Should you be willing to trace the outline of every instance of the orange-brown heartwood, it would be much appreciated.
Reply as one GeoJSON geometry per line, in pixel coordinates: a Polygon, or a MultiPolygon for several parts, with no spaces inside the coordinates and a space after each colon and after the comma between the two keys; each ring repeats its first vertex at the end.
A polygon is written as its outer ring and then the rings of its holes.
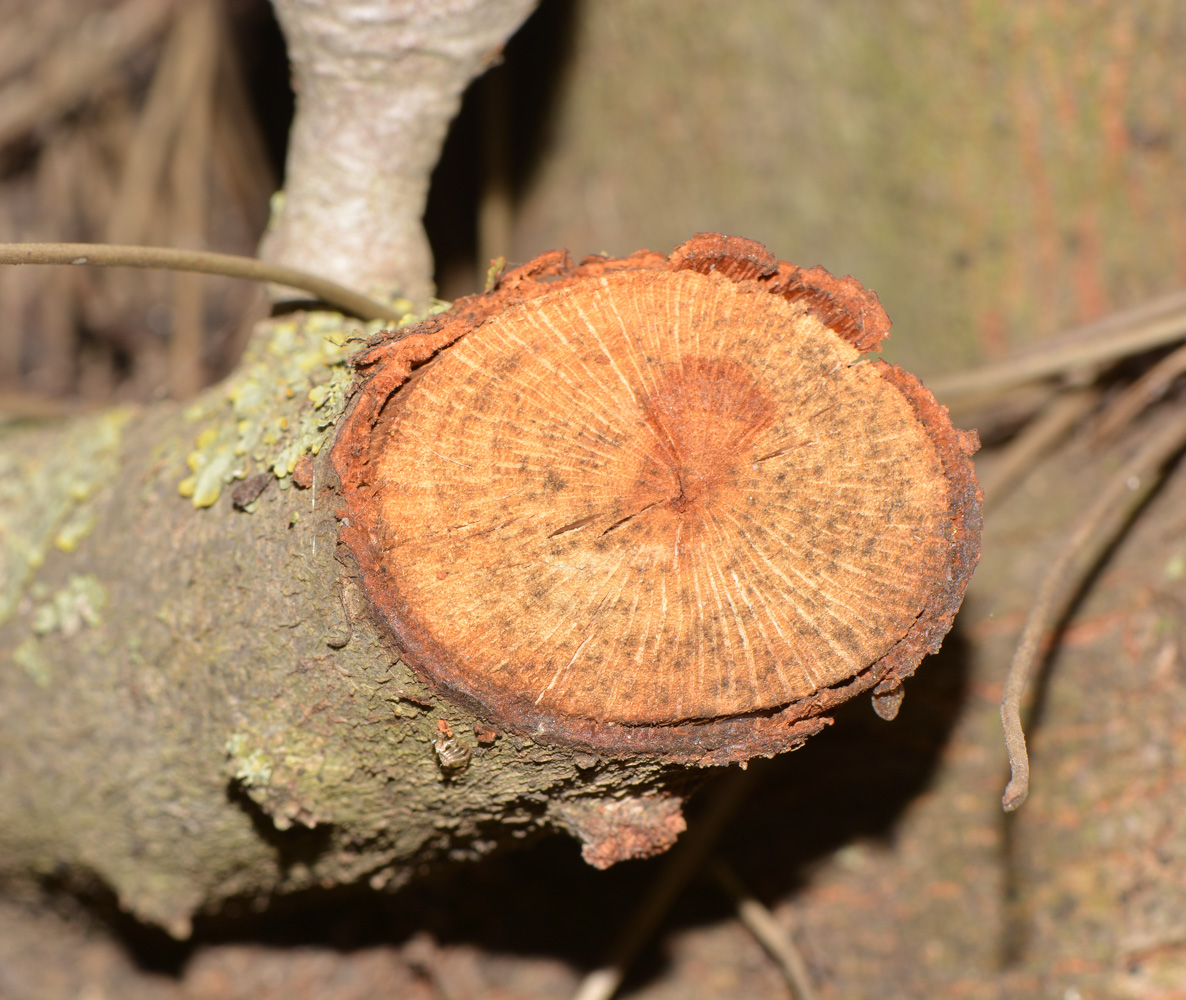
{"type": "Polygon", "coordinates": [[[714,765],[792,749],[829,722],[822,713],[870,688],[880,712],[893,714],[903,681],[946,635],[979,555],[980,499],[970,460],[977,438],[953,428],[946,412],[914,377],[894,366],[862,358],[886,337],[890,324],[876,296],[854,280],[780,262],[754,241],[702,233],[667,256],[643,251],[623,259],[588,258],[576,267],[563,252],[549,253],[502,276],[493,288],[366,352],[356,364],[369,377],[339,435],[332,456],[342,486],[341,538],[359,564],[367,594],[405,661],[435,687],[499,729],[605,754],[714,765]]]}

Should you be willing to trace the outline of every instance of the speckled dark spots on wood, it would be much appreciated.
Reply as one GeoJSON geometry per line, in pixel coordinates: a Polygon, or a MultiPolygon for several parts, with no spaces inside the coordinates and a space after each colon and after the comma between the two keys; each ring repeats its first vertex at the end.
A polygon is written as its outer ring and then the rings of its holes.
{"type": "MultiPolygon", "coordinates": [[[[630,748],[678,758],[741,759],[799,742],[799,729],[851,693],[909,673],[938,630],[945,630],[972,565],[965,544],[918,544],[917,538],[957,538],[954,521],[972,523],[975,488],[946,486],[971,481],[966,449],[921,387],[892,368],[851,364],[864,341],[877,342],[889,327],[875,298],[853,281],[780,263],[757,243],[716,235],[696,238],[665,260],[654,255],[572,269],[558,256],[539,266],[549,281],[513,271],[489,297],[467,300],[466,312],[436,321],[443,337],[457,323],[452,345],[385,407],[374,433],[400,428],[374,452],[380,475],[394,481],[414,468],[414,480],[364,503],[343,533],[368,580],[368,592],[397,636],[406,635],[416,669],[505,728],[612,752],[628,730],[630,748]],[[434,534],[412,531],[396,555],[368,549],[368,521],[413,522],[471,523],[464,547],[443,548],[434,534]],[[483,419],[469,420],[454,388],[476,371],[483,419]],[[443,560],[460,562],[459,590],[424,585],[443,560]],[[508,365],[501,356],[511,335],[532,344],[508,365]],[[440,626],[462,614],[480,627],[468,632],[440,626]],[[499,634],[515,652],[503,659],[489,638],[499,634]]],[[[346,495],[352,497],[347,440],[372,431],[363,425],[344,430],[334,454],[346,495]]]]}

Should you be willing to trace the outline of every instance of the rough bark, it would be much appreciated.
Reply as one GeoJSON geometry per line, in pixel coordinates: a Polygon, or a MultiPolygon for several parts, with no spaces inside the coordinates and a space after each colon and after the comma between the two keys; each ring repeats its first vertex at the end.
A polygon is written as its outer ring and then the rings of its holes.
{"type": "Polygon", "coordinates": [[[384,0],[274,0],[286,36],[297,98],[284,191],[262,247],[262,256],[310,271],[380,296],[403,296],[422,308],[432,294],[432,257],[421,221],[433,167],[466,85],[496,59],[503,43],[535,7],[535,0],[384,0]]]}
{"type": "Polygon", "coordinates": [[[338,561],[331,471],[322,444],[346,401],[350,377],[338,321],[317,314],[266,324],[235,375],[187,408],[166,404],[49,427],[6,431],[0,442],[0,868],[11,875],[71,873],[107,884],[131,913],[184,937],[193,914],[228,899],[367,880],[374,887],[397,886],[426,861],[471,858],[550,823],[580,833],[605,817],[587,804],[606,792],[637,799],[640,809],[593,837],[593,845],[637,827],[661,850],[679,833],[678,795],[685,776],[653,763],[617,763],[497,734],[430,694],[388,649],[363,609],[353,570],[338,561]]]}

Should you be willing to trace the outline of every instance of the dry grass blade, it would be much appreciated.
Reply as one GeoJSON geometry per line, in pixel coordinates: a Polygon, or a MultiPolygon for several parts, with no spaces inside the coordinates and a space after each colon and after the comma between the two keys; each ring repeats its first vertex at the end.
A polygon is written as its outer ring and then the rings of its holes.
{"type": "Polygon", "coordinates": [[[161,185],[169,158],[174,149],[178,133],[182,131],[191,96],[200,88],[204,69],[209,57],[208,46],[203,45],[206,3],[197,3],[180,12],[174,19],[160,54],[144,106],[139,115],[124,158],[114,204],[109,216],[106,238],[110,243],[139,243],[146,240],[150,218],[157,211],[161,185]],[[188,35],[196,31],[198,45],[188,35]]]}
{"type": "MultiPolygon", "coordinates": [[[[27,385],[39,393],[64,394],[73,382],[78,359],[73,296],[71,292],[69,273],[59,269],[38,277],[35,303],[39,350],[32,352],[26,377],[27,385]]],[[[39,224],[43,232],[54,233],[68,231],[72,214],[73,201],[71,161],[78,150],[72,136],[58,132],[51,137],[42,153],[40,169],[36,176],[36,197],[44,212],[39,224]]]]}
{"type": "Polygon", "coordinates": [[[513,224],[513,202],[510,184],[510,148],[508,138],[510,131],[510,101],[506,70],[497,68],[485,76],[483,91],[483,146],[484,172],[478,210],[477,228],[478,240],[477,281],[483,282],[492,260],[509,254],[513,224]]]}
{"type": "Polygon", "coordinates": [[[736,904],[739,919],[767,951],[779,966],[795,1000],[817,1000],[817,995],[806,964],[791,938],[783,930],[773,915],[748,889],[732,869],[723,861],[718,861],[713,868],[714,875],[736,904]]]}
{"type": "Polygon", "coordinates": [[[1002,798],[1003,809],[1010,812],[1020,807],[1029,793],[1029,763],[1020,711],[1023,694],[1048,642],[1085,575],[1089,573],[1101,555],[1123,530],[1133,512],[1142,504],[1158,481],[1157,471],[1186,446],[1186,408],[1180,408],[1153,433],[1135,456],[1110,480],[1094,503],[1086,510],[1050,566],[1037,591],[1010,666],[1001,707],[1001,715],[1012,775],[1002,798]]]}
{"type": "Polygon", "coordinates": [[[640,952],[652,936],[685,886],[701,868],[723,829],[753,785],[756,766],[743,771],[730,769],[723,774],[715,788],[704,812],[667,856],[659,874],[628,918],[613,946],[606,964],[585,976],[572,1000],[611,1000],[640,952]]]}
{"type": "MultiPolygon", "coordinates": [[[[207,175],[217,61],[218,20],[214,0],[197,0],[187,7],[177,24],[184,33],[198,70],[192,79],[184,113],[177,120],[180,126],[171,167],[171,188],[173,235],[171,243],[199,248],[203,245],[207,211],[207,175]]],[[[203,281],[193,274],[177,274],[174,278],[173,329],[169,347],[169,383],[173,399],[186,399],[196,394],[205,385],[203,352],[205,299],[203,281]]]]}

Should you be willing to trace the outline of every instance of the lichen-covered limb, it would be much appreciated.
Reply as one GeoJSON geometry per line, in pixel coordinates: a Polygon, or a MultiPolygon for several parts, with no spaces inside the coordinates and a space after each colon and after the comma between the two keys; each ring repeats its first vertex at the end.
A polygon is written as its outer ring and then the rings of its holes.
{"type": "Polygon", "coordinates": [[[684,765],[736,763],[793,749],[828,722],[824,712],[871,688],[887,716],[902,682],[946,634],[978,555],[979,498],[969,460],[975,438],[960,434],[917,381],[893,366],[861,366],[859,352],[878,345],[889,325],[875,298],[854,281],[780,262],[755,242],[706,233],[665,257],[647,252],[575,265],[554,252],[501,276],[494,287],[399,335],[317,314],[265,323],[232,376],[187,406],[166,405],[0,438],[0,872],[79,871],[112,887],[124,908],[184,936],[193,914],[227,899],[362,881],[392,887],[428,861],[473,857],[546,825],[570,830],[597,867],[666,850],[683,830],[684,765]],[[578,667],[578,624],[604,642],[578,667]],[[762,541],[777,530],[798,546],[776,551],[762,541]],[[808,588],[819,615],[809,619],[798,602],[808,588]],[[737,508],[735,534],[717,524],[737,508]],[[476,391],[456,373],[483,376],[476,391]]]}
{"type": "Polygon", "coordinates": [[[252,896],[366,880],[374,887],[396,886],[424,862],[474,857],[554,822],[594,843],[619,831],[583,828],[606,821],[577,803],[609,794],[658,798],[655,828],[673,826],[672,803],[663,790],[672,771],[644,763],[629,768],[499,733],[439,699],[417,682],[370,625],[351,565],[338,561],[334,487],[325,444],[350,397],[349,337],[368,333],[320,315],[268,325],[232,378],[184,408],[170,404],[0,435],[0,872],[8,877],[70,872],[106,883],[130,912],[184,936],[194,915],[230,896],[252,896]]]}
{"type": "Polygon", "coordinates": [[[465,86],[491,63],[505,41],[535,7],[535,0],[383,0],[274,0],[287,41],[298,99],[286,171],[286,189],[263,247],[264,257],[314,272],[378,296],[400,294],[423,306],[432,293],[432,259],[421,221],[432,171],[465,86]]]}

